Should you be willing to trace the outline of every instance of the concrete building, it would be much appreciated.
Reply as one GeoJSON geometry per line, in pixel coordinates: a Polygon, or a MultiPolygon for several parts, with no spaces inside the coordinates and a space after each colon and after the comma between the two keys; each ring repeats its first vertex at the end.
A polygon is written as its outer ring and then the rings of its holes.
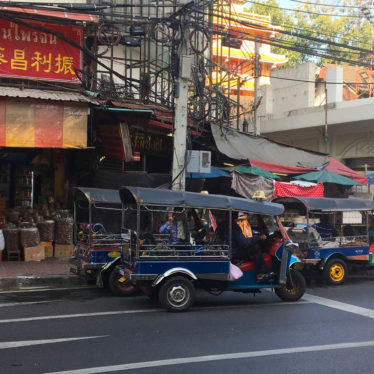
{"type": "Polygon", "coordinates": [[[267,136],[271,139],[317,151],[326,152],[356,170],[374,169],[374,98],[371,91],[366,83],[371,83],[371,71],[354,67],[332,66],[323,66],[318,73],[315,63],[309,63],[290,68],[273,71],[271,75],[271,85],[262,88],[262,102],[259,109],[261,134],[267,136]]]}

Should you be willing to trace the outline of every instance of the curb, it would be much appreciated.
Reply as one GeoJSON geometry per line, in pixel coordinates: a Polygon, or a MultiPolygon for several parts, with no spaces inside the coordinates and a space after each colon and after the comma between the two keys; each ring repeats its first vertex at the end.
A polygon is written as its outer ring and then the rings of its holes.
{"type": "Polygon", "coordinates": [[[6,291],[9,290],[16,290],[24,288],[36,287],[57,288],[62,288],[70,286],[79,286],[87,284],[79,275],[42,275],[38,276],[32,275],[28,276],[26,275],[24,276],[4,277],[0,277],[0,290],[6,291]]]}

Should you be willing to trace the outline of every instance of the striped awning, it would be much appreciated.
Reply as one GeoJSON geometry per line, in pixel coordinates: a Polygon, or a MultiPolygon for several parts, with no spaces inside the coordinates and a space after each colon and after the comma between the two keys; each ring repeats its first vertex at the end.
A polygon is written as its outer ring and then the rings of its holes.
{"type": "Polygon", "coordinates": [[[16,13],[30,16],[31,15],[36,15],[64,19],[72,21],[91,22],[96,23],[100,22],[97,16],[87,13],[78,13],[62,11],[53,10],[45,9],[40,9],[17,7],[5,6],[1,6],[0,11],[16,12],[16,13]]]}

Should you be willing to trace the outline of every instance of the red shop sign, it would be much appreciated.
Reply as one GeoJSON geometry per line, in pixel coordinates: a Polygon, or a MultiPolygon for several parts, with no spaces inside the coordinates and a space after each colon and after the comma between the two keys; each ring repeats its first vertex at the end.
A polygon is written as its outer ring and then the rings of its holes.
{"type": "MultiPolygon", "coordinates": [[[[80,83],[75,73],[75,69],[82,69],[82,51],[56,36],[52,33],[48,33],[35,29],[4,20],[0,20],[0,76],[19,78],[78,83],[80,83]]],[[[42,22],[26,21],[30,24],[43,27],[53,32],[57,32],[63,35],[80,46],[82,46],[83,32],[83,27],[72,27],[42,22]]]]}

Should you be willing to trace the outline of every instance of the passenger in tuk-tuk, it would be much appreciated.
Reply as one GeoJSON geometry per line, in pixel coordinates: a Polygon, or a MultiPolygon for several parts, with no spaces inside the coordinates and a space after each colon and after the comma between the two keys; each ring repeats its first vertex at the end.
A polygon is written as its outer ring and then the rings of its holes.
{"type": "MultiPolygon", "coordinates": [[[[264,281],[270,279],[274,276],[274,273],[268,271],[266,267],[261,248],[260,242],[267,239],[266,235],[255,235],[249,236],[249,229],[247,232],[248,236],[244,235],[241,227],[249,226],[243,221],[249,219],[246,213],[237,216],[232,225],[232,255],[231,259],[234,261],[253,260],[255,267],[258,281],[264,281]]],[[[229,221],[227,217],[227,211],[221,211],[216,215],[217,225],[217,229],[216,231],[218,235],[223,242],[229,243],[229,221]]]]}
{"type": "Polygon", "coordinates": [[[170,235],[169,243],[172,245],[180,244],[190,242],[189,233],[187,225],[185,218],[184,212],[180,210],[174,210],[174,213],[169,214],[168,219],[159,229],[160,234],[166,234],[170,235]]]}

